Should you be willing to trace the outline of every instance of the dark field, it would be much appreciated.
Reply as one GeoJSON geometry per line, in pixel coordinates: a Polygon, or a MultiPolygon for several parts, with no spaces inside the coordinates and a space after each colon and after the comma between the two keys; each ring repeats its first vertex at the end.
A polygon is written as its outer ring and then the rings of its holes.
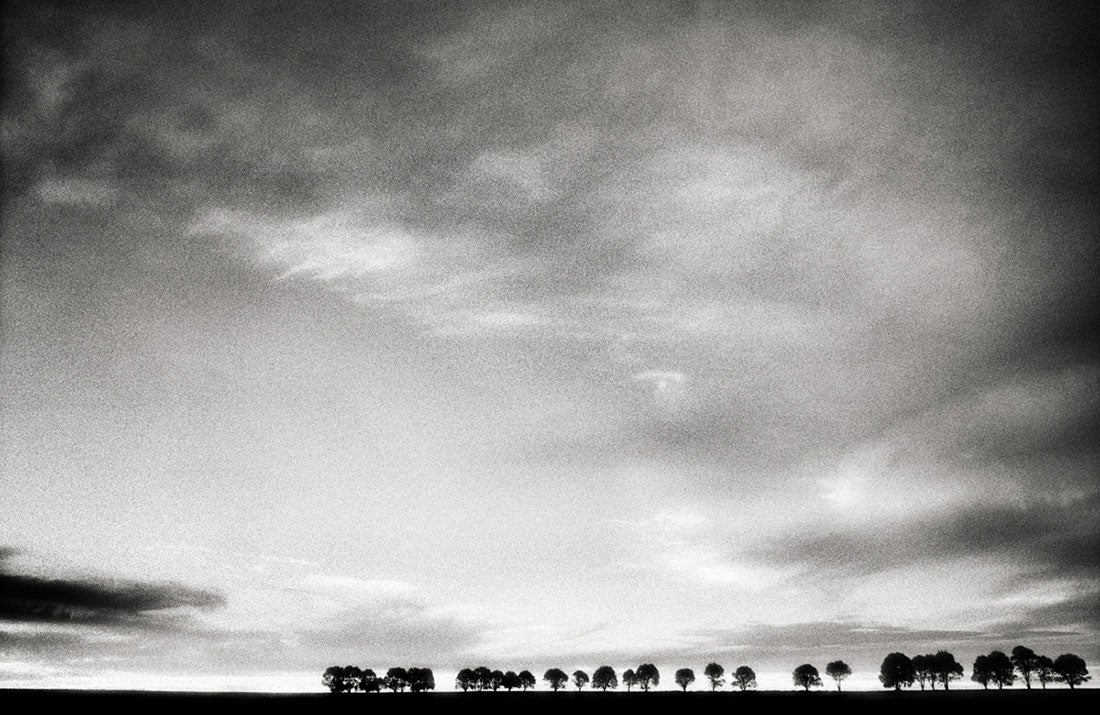
{"type": "Polygon", "coordinates": [[[366,713],[434,712],[449,713],[560,713],[564,715],[611,712],[685,712],[737,714],[746,713],[920,713],[935,715],[951,712],[982,713],[1004,713],[1027,712],[1042,715],[1066,712],[1100,712],[1100,689],[1070,691],[1064,689],[1044,691],[869,692],[849,693],[821,692],[773,692],[743,693],[735,692],[577,693],[573,692],[386,694],[234,694],[42,691],[0,691],[0,713],[73,712],[72,708],[103,708],[109,713],[180,711],[250,713],[297,712],[366,713]]]}

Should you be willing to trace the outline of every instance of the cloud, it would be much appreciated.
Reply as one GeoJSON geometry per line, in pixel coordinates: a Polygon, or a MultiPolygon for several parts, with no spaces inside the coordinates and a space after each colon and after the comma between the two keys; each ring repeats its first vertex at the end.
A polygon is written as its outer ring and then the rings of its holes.
{"type": "Polygon", "coordinates": [[[32,622],[151,627],[166,623],[164,619],[180,609],[212,609],[225,605],[225,599],[216,592],[165,583],[112,582],[95,579],[50,579],[10,572],[5,562],[0,573],[0,620],[12,622],[32,622]]]}
{"type": "Polygon", "coordinates": [[[752,555],[762,563],[779,563],[798,566],[808,572],[834,578],[871,574],[923,563],[935,563],[953,559],[994,557],[1022,569],[1031,578],[1060,578],[1097,579],[1100,566],[1100,523],[1095,516],[1099,497],[1092,495],[1062,503],[1055,501],[1034,501],[1022,504],[977,504],[962,506],[939,515],[908,518],[890,524],[878,523],[869,528],[776,537],[771,543],[755,548],[752,555]]]}

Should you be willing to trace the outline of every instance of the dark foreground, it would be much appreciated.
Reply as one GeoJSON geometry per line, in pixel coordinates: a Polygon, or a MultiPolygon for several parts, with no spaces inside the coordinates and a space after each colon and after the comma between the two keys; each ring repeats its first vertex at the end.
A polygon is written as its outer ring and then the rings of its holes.
{"type": "Polygon", "coordinates": [[[422,713],[559,713],[563,715],[616,712],[644,713],[648,712],[721,713],[725,715],[757,713],[920,713],[930,715],[959,712],[974,713],[1005,713],[1026,712],[1036,715],[1070,712],[1100,712],[1100,689],[1031,691],[1013,689],[1009,691],[863,692],[854,693],[816,692],[695,692],[614,693],[584,692],[377,694],[229,694],[85,691],[38,691],[0,690],[0,712],[20,713],[45,712],[74,712],[76,707],[94,713],[101,707],[110,713],[145,713],[180,709],[206,715],[217,713],[422,713]]]}

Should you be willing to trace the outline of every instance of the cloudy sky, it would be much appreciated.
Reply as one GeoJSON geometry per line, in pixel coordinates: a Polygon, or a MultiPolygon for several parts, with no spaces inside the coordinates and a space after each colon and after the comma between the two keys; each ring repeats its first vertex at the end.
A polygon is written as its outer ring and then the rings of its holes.
{"type": "Polygon", "coordinates": [[[1097,9],[1091,3],[271,3],[32,4],[5,5],[0,371],[0,685],[317,689],[327,664],[432,666],[441,679],[463,666],[546,667],[753,665],[765,687],[788,687],[795,664],[844,658],[870,688],[884,653],[951,649],[968,668],[976,654],[1023,643],[1051,656],[1070,651],[1100,661],[1098,263],[1097,9]]]}

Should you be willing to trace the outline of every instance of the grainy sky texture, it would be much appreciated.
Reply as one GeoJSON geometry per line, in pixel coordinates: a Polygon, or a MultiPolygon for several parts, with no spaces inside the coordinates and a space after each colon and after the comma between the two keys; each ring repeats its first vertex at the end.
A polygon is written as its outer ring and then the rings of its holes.
{"type": "Polygon", "coordinates": [[[1100,660],[1098,254],[1097,6],[1093,3],[71,3],[6,3],[4,13],[0,529],[0,685],[317,688],[325,665],[531,668],[553,667],[753,665],[765,686],[787,687],[793,665],[845,658],[869,688],[884,653],[951,649],[968,667],[976,654],[1024,643],[1053,657],[1067,650],[1100,660]]]}

